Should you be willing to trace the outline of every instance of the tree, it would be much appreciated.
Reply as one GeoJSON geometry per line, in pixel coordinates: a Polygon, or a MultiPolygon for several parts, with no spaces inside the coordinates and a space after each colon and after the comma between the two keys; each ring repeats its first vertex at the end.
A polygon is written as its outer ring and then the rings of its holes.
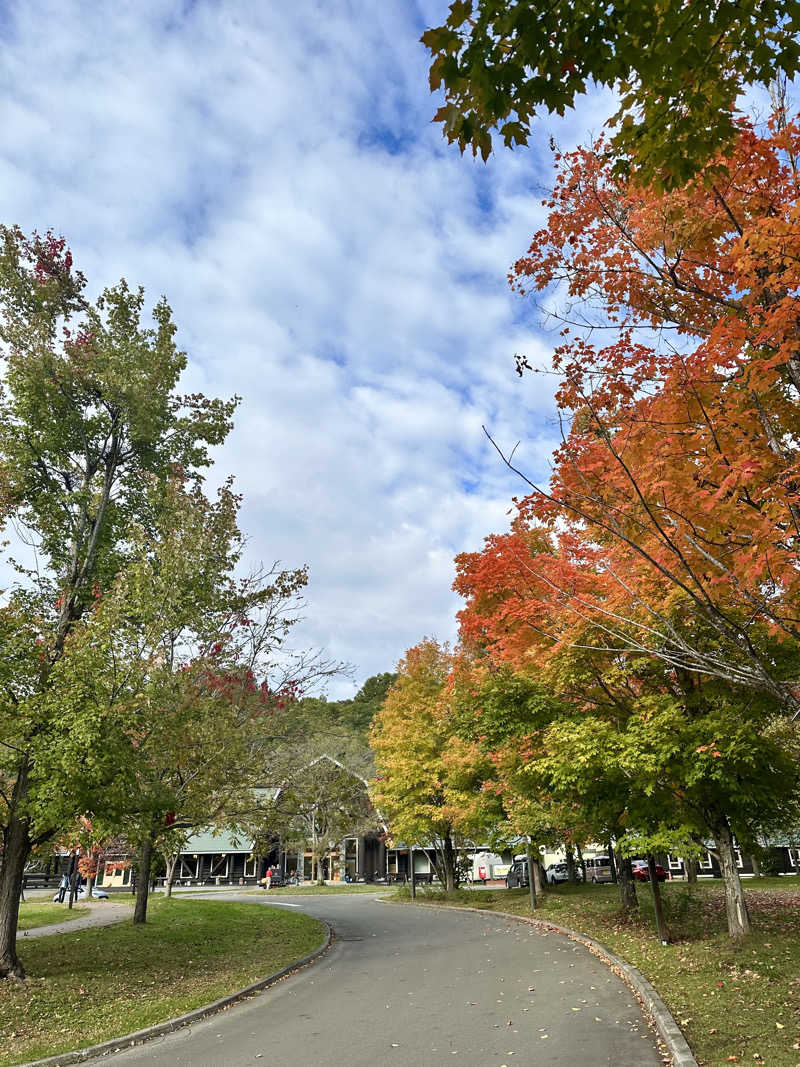
{"type": "Polygon", "coordinates": [[[380,710],[390,689],[396,680],[396,673],[384,672],[367,679],[352,700],[339,701],[337,705],[337,717],[341,722],[350,726],[364,736],[368,733],[371,722],[380,710]]]}
{"type": "Polygon", "coordinates": [[[447,892],[457,885],[457,854],[459,841],[484,834],[486,798],[481,789],[489,770],[476,745],[459,737],[452,714],[453,667],[456,661],[449,649],[428,638],[407,652],[398,665],[397,678],[371,728],[370,741],[375,754],[376,774],[372,784],[373,803],[388,823],[392,837],[407,844],[434,848],[436,870],[447,892]]]}
{"type": "MultiPolygon", "coordinates": [[[[625,648],[611,649],[607,633],[594,646],[591,626],[585,626],[582,636],[568,623],[569,641],[552,644],[545,638],[559,628],[566,601],[549,597],[550,587],[542,578],[559,560],[547,559],[546,544],[537,535],[529,540],[518,530],[506,537],[489,539],[485,553],[459,557],[458,590],[469,598],[461,617],[465,640],[480,641],[490,654],[536,674],[560,696],[561,714],[542,720],[534,738],[501,747],[493,762],[511,776],[512,795],[532,799],[543,794],[572,815],[587,837],[618,840],[623,856],[664,849],[691,855],[713,838],[725,881],[730,935],[744,935],[750,927],[734,855],[734,835],[741,841],[753,840],[768,829],[791,825],[797,820],[798,766],[795,753],[799,727],[782,716],[773,697],[743,692],[715,679],[666,667],[657,657],[624,655],[625,648]]],[[[605,575],[587,564],[588,578],[599,589],[605,575]]],[[[526,720],[518,706],[510,716],[509,729],[526,720]]],[[[571,595],[586,599],[585,585],[572,586],[571,595]]],[[[622,879],[623,905],[630,905],[622,879]]],[[[486,730],[484,714],[476,722],[486,730]]]]}
{"type": "Polygon", "coordinates": [[[158,513],[160,488],[176,470],[197,484],[200,469],[209,463],[208,448],[224,441],[234,406],[197,395],[181,398],[173,392],[187,359],[176,347],[170,309],[163,299],[153,310],[154,328],[140,325],[145,297],[122,282],[91,304],[83,297],[84,277],[73,270],[72,258],[63,240],[50,234],[26,238],[19,229],[0,228],[0,327],[6,370],[0,406],[0,506],[5,522],[14,523],[37,554],[34,567],[20,566],[18,582],[6,594],[0,622],[9,656],[3,663],[0,708],[3,864],[0,870],[0,976],[24,974],[14,946],[23,869],[30,851],[87,811],[99,810],[116,755],[91,693],[93,680],[110,648],[107,637],[72,641],[77,628],[91,629],[94,603],[128,562],[131,524],[151,525],[158,513]]]}
{"type": "Polygon", "coordinates": [[[366,780],[358,773],[330,756],[321,755],[303,767],[296,767],[291,775],[262,806],[256,827],[261,840],[278,837],[284,844],[310,850],[312,859],[312,877],[322,880],[322,863],[325,857],[348,836],[355,836],[378,829],[381,823],[370,802],[366,780]]]}
{"type": "Polygon", "coordinates": [[[798,124],[779,121],[762,136],[744,124],[724,179],[663,193],[614,176],[600,149],[581,150],[562,159],[548,221],[512,274],[521,290],[558,283],[586,310],[572,308],[554,364],[564,377],[558,396],[565,427],[550,486],[537,486],[521,504],[522,526],[552,533],[558,562],[538,574],[550,600],[562,602],[561,625],[549,638],[560,643],[589,624],[613,649],[659,656],[676,669],[688,669],[773,696],[796,714],[800,666],[796,612],[800,515],[796,478],[800,373],[796,342],[798,274],[791,238],[798,217],[798,124]],[[598,347],[590,333],[601,326],[613,333],[607,344],[598,347]]]}
{"type": "Polygon", "coordinates": [[[536,0],[454,0],[444,24],[428,30],[421,39],[434,57],[429,73],[432,91],[444,87],[446,103],[435,114],[448,140],[487,158],[492,149],[492,130],[497,130],[507,146],[527,144],[532,120],[541,109],[562,115],[591,84],[619,89],[622,101],[613,121],[619,128],[611,147],[624,158],[633,159],[642,179],[672,186],[682,184],[719,151],[734,142],[737,98],[748,85],[769,85],[780,71],[790,78],[800,69],[800,11],[794,0],[753,0],[687,5],[681,0],[671,0],[656,6],[643,0],[625,0],[610,6],[587,0],[577,3],[543,3],[536,0]]]}
{"type": "MultiPolygon", "coordinates": [[[[461,737],[474,739],[483,757],[481,794],[493,798],[495,809],[484,803],[484,812],[490,841],[518,847],[521,838],[526,839],[529,863],[532,868],[533,846],[565,847],[570,859],[573,845],[578,845],[589,838],[581,810],[571,796],[565,805],[557,801],[550,786],[536,769],[535,759],[545,727],[564,714],[564,708],[550,690],[501,662],[487,663],[484,650],[483,658],[472,664],[471,678],[463,679],[455,703],[457,729],[461,737]]],[[[537,870],[530,869],[531,886],[537,881],[537,870]]]]}

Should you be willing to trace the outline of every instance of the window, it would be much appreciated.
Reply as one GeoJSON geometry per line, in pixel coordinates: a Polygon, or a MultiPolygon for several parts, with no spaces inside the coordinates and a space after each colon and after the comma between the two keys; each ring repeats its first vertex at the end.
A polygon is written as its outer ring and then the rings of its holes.
{"type": "Polygon", "coordinates": [[[800,848],[796,847],[794,848],[787,848],[790,865],[794,868],[800,868],[800,848]]]}
{"type": "Polygon", "coordinates": [[[672,854],[668,854],[668,866],[670,870],[682,870],[683,866],[683,860],[679,857],[674,857],[672,854]]]}
{"type": "Polygon", "coordinates": [[[713,862],[712,857],[710,852],[707,852],[705,856],[700,858],[699,865],[702,870],[713,870],[713,862]]]}

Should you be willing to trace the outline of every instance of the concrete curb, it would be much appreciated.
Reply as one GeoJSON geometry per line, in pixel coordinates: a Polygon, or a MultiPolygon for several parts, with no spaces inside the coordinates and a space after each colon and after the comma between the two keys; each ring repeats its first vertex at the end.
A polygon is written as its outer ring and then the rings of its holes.
{"type": "Polygon", "coordinates": [[[264,990],[295,971],[307,966],[328,951],[333,939],[333,931],[328,923],[320,919],[326,930],[325,938],[319,947],[299,960],[295,961],[278,971],[252,984],[202,1007],[162,1023],[92,1046],[22,1064],[20,1067],[65,1067],[70,1064],[80,1063],[134,1046],[193,1024],[221,1011],[237,1002],[264,990]]]}
{"type": "MultiPolygon", "coordinates": [[[[653,1023],[671,1058],[673,1067],[699,1067],[683,1034],[671,1013],[650,982],[631,964],[611,951],[607,946],[584,934],[545,920],[492,910],[452,905],[417,902],[422,906],[461,912],[466,911],[488,917],[499,917],[532,925],[544,930],[559,933],[587,947],[595,956],[608,965],[622,978],[635,994],[653,1023]]],[[[382,898],[383,903],[401,903],[382,898]]]]}

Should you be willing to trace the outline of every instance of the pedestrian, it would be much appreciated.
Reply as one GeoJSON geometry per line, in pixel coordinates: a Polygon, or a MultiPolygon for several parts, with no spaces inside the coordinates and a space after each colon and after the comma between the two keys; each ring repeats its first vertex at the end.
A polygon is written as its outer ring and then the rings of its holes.
{"type": "Polygon", "coordinates": [[[266,891],[270,889],[272,880],[273,873],[271,865],[266,870],[264,882],[266,891]]]}
{"type": "Polygon", "coordinates": [[[63,903],[66,894],[69,888],[69,876],[65,873],[63,873],[59,882],[58,897],[58,902],[63,903]]]}

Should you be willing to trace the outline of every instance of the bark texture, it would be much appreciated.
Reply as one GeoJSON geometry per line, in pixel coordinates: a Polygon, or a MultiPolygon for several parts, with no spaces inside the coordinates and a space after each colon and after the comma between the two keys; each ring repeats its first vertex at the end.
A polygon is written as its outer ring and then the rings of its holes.
{"type": "Polygon", "coordinates": [[[153,839],[149,836],[143,840],[139,853],[136,889],[136,896],[133,919],[133,924],[142,924],[146,922],[147,910],[149,896],[150,876],[153,853],[153,839]]]}
{"type": "Polygon", "coordinates": [[[638,901],[636,887],[630,859],[618,854],[618,871],[621,906],[623,912],[629,912],[638,909],[638,901]]]}
{"type": "Polygon", "coordinates": [[[668,943],[669,938],[664,918],[660,886],[657,875],[657,868],[655,856],[651,854],[648,857],[648,868],[653,898],[657,932],[660,941],[664,944],[668,943]]]}
{"type": "Polygon", "coordinates": [[[16,951],[16,939],[20,898],[23,884],[24,870],[32,846],[27,821],[12,813],[7,823],[4,842],[3,861],[0,871],[0,979],[9,977],[24,979],[25,973],[16,951]]]}
{"type": "Polygon", "coordinates": [[[742,885],[737,866],[733,839],[727,819],[715,830],[715,841],[725,889],[726,907],[729,935],[734,938],[743,937],[751,931],[750,921],[742,885]]]}

